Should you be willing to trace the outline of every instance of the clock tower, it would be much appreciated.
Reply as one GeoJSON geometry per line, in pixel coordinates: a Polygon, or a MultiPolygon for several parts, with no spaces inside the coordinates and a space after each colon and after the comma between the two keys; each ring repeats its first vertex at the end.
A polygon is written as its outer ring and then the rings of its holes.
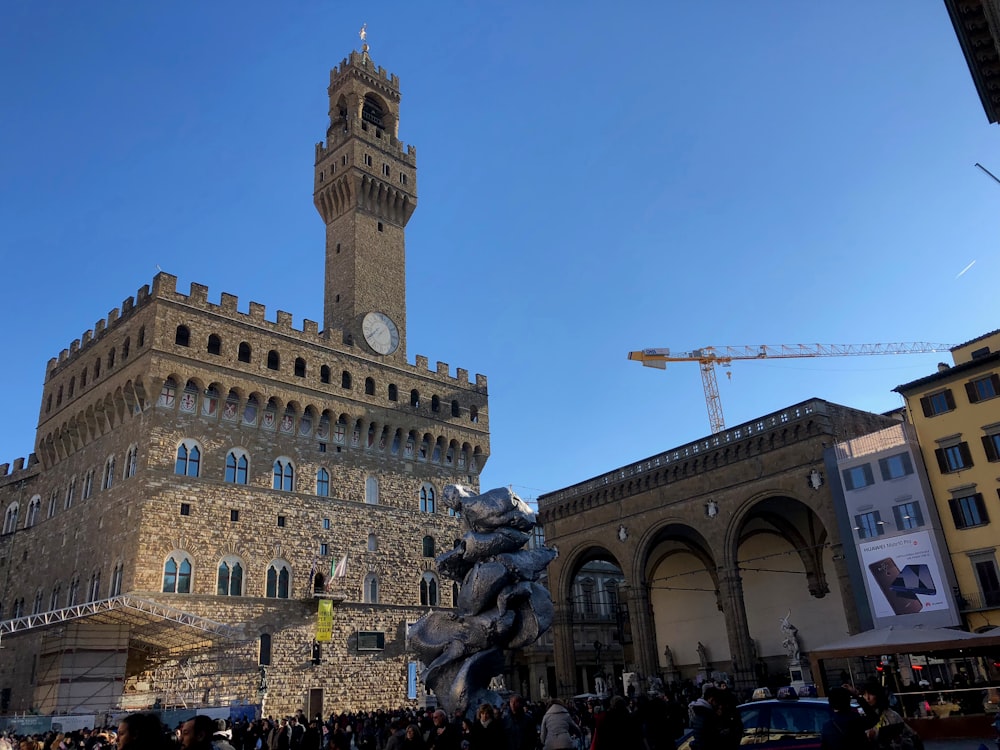
{"type": "Polygon", "coordinates": [[[416,150],[398,140],[400,90],[398,77],[373,64],[365,42],[360,53],[355,51],[331,72],[328,91],[330,123],[325,142],[316,145],[314,203],[326,226],[324,329],[330,337],[360,348],[366,353],[406,361],[405,248],[405,227],[416,206],[416,150]]]}

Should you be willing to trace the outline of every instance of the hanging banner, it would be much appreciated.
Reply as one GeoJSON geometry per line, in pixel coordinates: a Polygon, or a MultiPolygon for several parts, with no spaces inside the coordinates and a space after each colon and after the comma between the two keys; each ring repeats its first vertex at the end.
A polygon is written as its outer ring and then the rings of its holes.
{"type": "Polygon", "coordinates": [[[332,640],[333,617],[333,602],[329,599],[320,599],[319,602],[317,627],[315,639],[318,642],[328,642],[332,640]]]}

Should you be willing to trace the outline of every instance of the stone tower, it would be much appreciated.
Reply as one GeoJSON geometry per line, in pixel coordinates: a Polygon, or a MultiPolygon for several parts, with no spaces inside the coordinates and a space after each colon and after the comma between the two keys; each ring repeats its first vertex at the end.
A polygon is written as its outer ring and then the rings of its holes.
{"type": "Polygon", "coordinates": [[[406,362],[405,227],[416,206],[416,150],[398,141],[400,89],[398,77],[374,66],[365,44],[360,53],[355,51],[331,72],[328,91],[330,123],[325,143],[316,144],[314,202],[327,227],[326,246],[324,328],[328,336],[343,343],[360,347],[363,352],[406,362]]]}

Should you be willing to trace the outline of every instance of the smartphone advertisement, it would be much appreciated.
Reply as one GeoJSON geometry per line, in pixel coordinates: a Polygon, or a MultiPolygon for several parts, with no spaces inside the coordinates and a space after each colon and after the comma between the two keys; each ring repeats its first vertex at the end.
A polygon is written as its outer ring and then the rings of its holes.
{"type": "Polygon", "coordinates": [[[929,532],[921,531],[910,534],[865,542],[859,545],[862,566],[868,586],[872,612],[875,618],[888,618],[898,616],[948,610],[949,604],[945,589],[944,578],[940,570],[929,532]]]}

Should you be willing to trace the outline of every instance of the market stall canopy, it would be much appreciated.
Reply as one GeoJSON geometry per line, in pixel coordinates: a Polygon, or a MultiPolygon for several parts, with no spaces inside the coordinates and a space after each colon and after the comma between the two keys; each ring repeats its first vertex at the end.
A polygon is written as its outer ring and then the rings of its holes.
{"type": "Polygon", "coordinates": [[[842,657],[878,655],[890,653],[920,653],[961,649],[1000,646],[1000,629],[981,634],[947,628],[900,627],[890,626],[886,628],[866,631],[815,649],[810,649],[809,656],[814,660],[842,657]]]}

